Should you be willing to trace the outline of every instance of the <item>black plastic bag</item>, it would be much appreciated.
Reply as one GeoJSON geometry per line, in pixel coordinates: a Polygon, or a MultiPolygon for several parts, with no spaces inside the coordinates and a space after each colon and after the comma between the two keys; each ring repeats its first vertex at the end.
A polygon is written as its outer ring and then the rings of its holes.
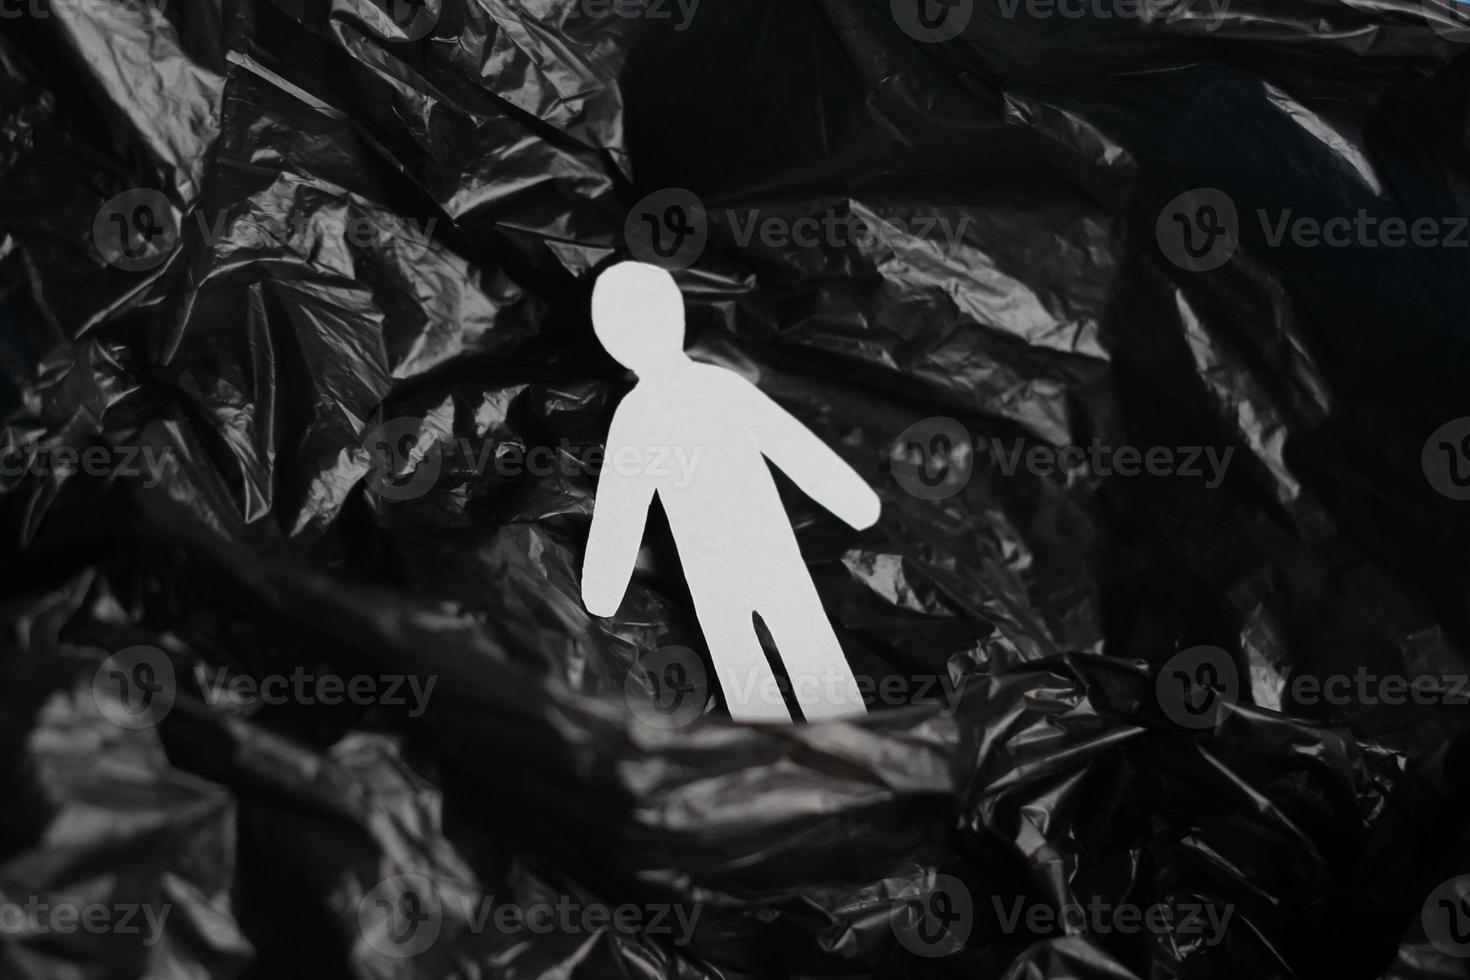
{"type": "Polygon", "coordinates": [[[5,538],[0,975],[22,977],[1438,977],[1470,974],[1465,755],[1470,597],[1470,260],[1465,7],[1457,4],[1110,0],[639,0],[16,0],[0,9],[1,520],[5,538]],[[742,372],[834,446],[884,497],[880,524],[858,535],[793,491],[787,499],[810,569],[871,704],[855,723],[742,728],[725,719],[667,529],[656,513],[618,618],[588,616],[578,586],[600,446],[629,380],[592,339],[587,304],[597,271],[629,256],[673,267],[688,299],[692,355],[742,372]],[[649,699],[669,676],[684,679],[676,718],[649,699]]]}

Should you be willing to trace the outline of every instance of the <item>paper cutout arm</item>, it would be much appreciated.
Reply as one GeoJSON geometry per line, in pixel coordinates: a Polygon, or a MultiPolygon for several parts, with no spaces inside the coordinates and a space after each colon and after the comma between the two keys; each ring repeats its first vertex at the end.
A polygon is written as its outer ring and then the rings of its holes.
{"type": "Polygon", "coordinates": [[[875,524],[881,512],[881,500],[860,475],[833,450],[792,415],[753,385],[746,384],[743,408],[755,426],[755,435],[759,449],[805,493],[854,529],[863,530],[875,524]]]}
{"type": "Polygon", "coordinates": [[[635,566],[654,490],[654,482],[642,473],[626,474],[607,464],[627,442],[626,433],[630,419],[626,403],[615,414],[605,448],[604,463],[597,485],[592,521],[584,562],[582,589],[584,604],[593,615],[607,617],[615,615],[624,596],[635,566]]]}

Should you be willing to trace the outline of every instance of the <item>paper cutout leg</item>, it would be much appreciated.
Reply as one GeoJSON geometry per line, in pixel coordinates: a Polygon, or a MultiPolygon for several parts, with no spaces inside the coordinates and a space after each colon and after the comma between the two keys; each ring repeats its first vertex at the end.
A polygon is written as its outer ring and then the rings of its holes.
{"type": "Polygon", "coordinates": [[[747,723],[789,723],[792,719],[777,685],[777,681],[759,641],[748,604],[731,602],[717,596],[703,599],[695,595],[696,611],[706,638],[714,668],[732,720],[747,723]]]}
{"type": "Polygon", "coordinates": [[[782,655],[797,702],[807,721],[814,722],[861,715],[866,710],[860,689],[820,601],[819,596],[802,566],[805,584],[766,597],[756,609],[769,630],[778,651],[801,651],[797,656],[782,655]]]}

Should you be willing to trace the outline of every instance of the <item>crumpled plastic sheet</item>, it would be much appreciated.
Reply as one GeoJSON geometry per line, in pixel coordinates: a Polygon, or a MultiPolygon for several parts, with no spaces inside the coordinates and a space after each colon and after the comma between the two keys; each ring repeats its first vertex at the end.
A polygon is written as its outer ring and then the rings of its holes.
{"type": "Polygon", "coordinates": [[[598,16],[570,0],[432,0],[406,29],[373,0],[97,0],[64,16],[39,0],[0,22],[0,371],[6,448],[130,447],[161,466],[133,475],[27,471],[3,482],[1,900],[168,905],[160,936],[44,933],[0,922],[0,976],[29,978],[220,977],[1451,977],[1470,968],[1425,934],[1424,896],[1469,868],[1465,707],[1351,704],[1297,712],[1282,694],[1296,672],[1470,671],[1470,505],[1436,492],[1420,470],[1425,436],[1470,409],[1470,263],[1455,249],[1266,249],[1256,234],[1211,272],[1170,263],[1154,233],[1161,208],[1189,188],[1220,188],[1240,207],[1314,214],[1466,215],[1470,73],[1450,8],[1397,0],[1149,5],[1139,18],[1006,18],[982,2],[957,38],[923,44],[878,0],[706,0],[692,19],[598,16]],[[579,602],[579,572],[596,479],[573,468],[511,477],[440,452],[433,488],[411,501],[375,495],[363,433],[391,419],[416,418],[413,468],[444,447],[598,446],[628,380],[592,340],[587,306],[596,271],[629,253],[629,217],[651,192],[689,188],[711,212],[864,216],[876,235],[838,246],[740,241],[718,221],[700,258],[681,271],[693,354],[743,372],[836,447],[883,495],[883,519],[861,535],[788,494],[805,557],[859,675],[939,675],[961,693],[952,705],[886,705],[849,724],[735,727],[712,691],[696,724],[665,732],[638,722],[623,694],[633,664],[668,644],[702,646],[665,527],[656,515],[620,616],[593,620],[579,602]],[[987,457],[989,440],[1234,447],[1224,481],[1001,475],[987,457]],[[701,910],[687,943],[635,931],[512,933],[472,926],[453,897],[679,904],[701,910]],[[241,674],[401,672],[438,679],[428,709],[218,703],[202,692],[219,669],[241,674]],[[1216,943],[1174,927],[1126,936],[1070,920],[1042,935],[1000,926],[1014,898],[1054,911],[1091,901],[1233,912],[1216,943]],[[940,416],[974,434],[975,474],[958,494],[934,501],[905,492],[891,471],[890,448],[907,426],[940,416]],[[1155,697],[1160,666],[1191,645],[1221,646],[1241,674],[1239,703],[1203,730],[1174,725],[1155,697]],[[364,896],[395,875],[421,875],[445,901],[439,938],[418,956],[384,956],[364,939],[364,896]],[[94,685],[100,663],[135,645],[163,650],[178,681],[173,710],[155,726],[117,726],[94,685]],[[163,194],[177,235],[156,267],[134,272],[104,260],[94,233],[99,208],[135,187],[163,194]],[[975,910],[961,948],[926,957],[902,943],[891,909],[942,879],[961,882],[975,910]],[[365,248],[322,230],[357,218],[390,234],[365,248]],[[910,219],[923,214],[964,231],[952,248],[910,219]]]}

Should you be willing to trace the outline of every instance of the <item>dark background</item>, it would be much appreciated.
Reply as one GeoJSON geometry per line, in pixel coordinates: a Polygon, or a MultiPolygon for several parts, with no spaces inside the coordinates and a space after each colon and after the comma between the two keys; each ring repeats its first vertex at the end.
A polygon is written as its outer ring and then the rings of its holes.
{"type": "Polygon", "coordinates": [[[172,461],[161,481],[28,475],[1,484],[0,893],[172,904],[165,938],[0,935],[3,977],[1444,977],[1470,969],[1426,940],[1420,912],[1431,889],[1469,870],[1464,706],[1295,706],[1281,699],[1291,675],[1470,673],[1470,505],[1435,493],[1419,463],[1429,433],[1470,411],[1470,248],[1271,248],[1254,214],[1465,217],[1470,64],[1413,3],[1232,2],[1224,19],[1177,5],[1148,20],[1008,18],[981,0],[962,36],[938,45],[914,41],[878,0],[702,0],[691,23],[578,16],[567,0],[446,0],[428,38],[390,41],[368,29],[370,0],[173,0],[159,17],[119,0],[84,17],[0,20],[0,397],[6,446],[152,446],[172,461]],[[885,499],[880,524],[857,536],[794,492],[787,496],[812,573],[858,674],[968,678],[960,711],[888,707],[851,726],[731,727],[716,695],[696,727],[662,734],[634,722],[622,693],[630,665],[668,643],[703,648],[665,527],[657,515],[619,617],[589,618],[577,587],[595,481],[590,475],[510,478],[449,467],[425,497],[392,503],[365,490],[364,431],[409,416],[479,445],[597,445],[629,380],[595,343],[586,312],[595,271],[629,254],[624,221],[648,193],[687,187],[713,212],[968,217],[962,249],[897,235],[876,248],[739,246],[717,221],[699,260],[681,272],[694,354],[742,371],[844,454],[885,499]],[[358,900],[384,878],[408,872],[507,901],[698,902],[701,926],[687,948],[650,936],[503,936],[454,928],[416,959],[381,959],[362,943],[358,900]],[[987,456],[987,439],[1236,448],[1222,487],[1184,479],[1002,477],[987,456]],[[990,911],[1022,895],[1032,902],[1213,903],[1235,908],[1226,940],[1005,934],[990,911]],[[431,709],[210,705],[199,679],[220,666],[252,677],[303,667],[318,673],[417,672],[440,678],[431,709]],[[1212,730],[1182,730],[1154,702],[1156,667],[1197,643],[1227,649],[1242,677],[1241,705],[1212,730]],[[137,643],[164,650],[178,677],[177,705],[156,729],[122,730],[98,713],[91,681],[105,658],[137,643]],[[889,473],[889,447],[908,426],[934,415],[957,419],[975,438],[976,474],[957,497],[916,500],[889,473]],[[1154,227],[1167,202],[1200,186],[1223,189],[1240,211],[1240,247],[1218,270],[1189,273],[1163,255],[1154,227]],[[163,191],[182,218],[166,263],[141,274],[108,266],[91,235],[100,206],[138,187],[163,191]],[[888,913],[905,882],[942,874],[964,881],[978,914],[964,950],[918,958],[897,942],[888,913]],[[263,243],[249,228],[313,215],[437,223],[422,253],[311,239],[263,243]],[[192,216],[225,221],[208,242],[192,216]]]}

